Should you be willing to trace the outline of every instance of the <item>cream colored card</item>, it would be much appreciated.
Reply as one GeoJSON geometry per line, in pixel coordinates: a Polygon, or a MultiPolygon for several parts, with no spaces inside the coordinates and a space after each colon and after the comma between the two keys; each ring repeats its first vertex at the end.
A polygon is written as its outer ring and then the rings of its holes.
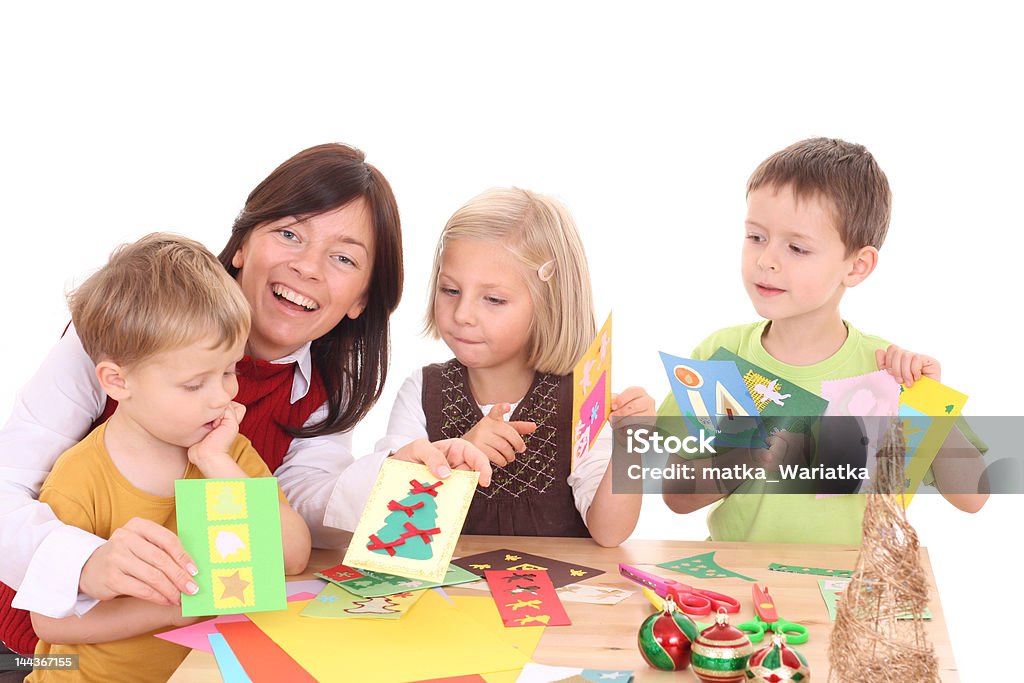
{"type": "Polygon", "coordinates": [[[478,481],[478,472],[454,471],[446,479],[437,479],[425,466],[387,458],[382,467],[343,561],[348,566],[427,581],[439,582],[443,580],[456,545],[478,481]]]}

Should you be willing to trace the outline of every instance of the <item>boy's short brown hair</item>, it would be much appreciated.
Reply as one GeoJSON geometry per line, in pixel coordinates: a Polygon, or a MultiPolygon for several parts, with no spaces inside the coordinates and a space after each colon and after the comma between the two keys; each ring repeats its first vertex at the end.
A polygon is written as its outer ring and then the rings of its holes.
{"type": "Polygon", "coordinates": [[[790,186],[797,200],[819,195],[831,201],[836,225],[848,255],[865,246],[880,248],[885,238],[891,217],[891,192],[885,175],[872,155],[864,146],[837,139],[823,138],[812,138],[794,144],[770,156],[757,167],[748,181],[747,194],[766,185],[777,190],[790,186]]]}
{"type": "Polygon", "coordinates": [[[219,346],[235,344],[248,336],[251,319],[249,305],[237,284],[212,254],[198,242],[171,233],[152,233],[131,244],[122,245],[113,252],[107,264],[89,278],[68,297],[73,323],[85,350],[95,363],[108,360],[127,366],[140,362],[158,353],[210,338],[219,346]]]}

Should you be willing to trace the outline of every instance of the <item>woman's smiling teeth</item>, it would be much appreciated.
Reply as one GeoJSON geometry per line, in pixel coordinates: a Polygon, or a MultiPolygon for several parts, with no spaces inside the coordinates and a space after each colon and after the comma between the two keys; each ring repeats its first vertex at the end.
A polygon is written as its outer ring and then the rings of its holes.
{"type": "Polygon", "coordinates": [[[280,284],[275,284],[272,288],[274,295],[280,298],[302,307],[309,311],[317,310],[319,306],[316,302],[303,295],[280,284]]]}

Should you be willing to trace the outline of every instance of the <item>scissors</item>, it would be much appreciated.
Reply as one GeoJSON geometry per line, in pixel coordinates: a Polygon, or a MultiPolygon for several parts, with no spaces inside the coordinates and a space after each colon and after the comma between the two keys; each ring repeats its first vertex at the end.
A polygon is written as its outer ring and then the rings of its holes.
{"type": "Polygon", "coordinates": [[[804,625],[786,620],[778,616],[774,602],[769,593],[766,586],[763,590],[755,583],[752,588],[755,616],[753,620],[739,624],[737,628],[746,633],[752,643],[758,643],[763,639],[767,631],[785,635],[787,644],[802,644],[808,640],[808,630],[804,625]]]}
{"type": "Polygon", "coordinates": [[[671,595],[679,609],[688,615],[703,616],[710,614],[713,610],[724,609],[730,613],[738,612],[740,607],[739,602],[732,597],[711,591],[694,588],[686,584],[669,579],[665,579],[625,564],[619,564],[619,571],[622,576],[634,582],[651,589],[659,596],[663,598],[671,595]]]}

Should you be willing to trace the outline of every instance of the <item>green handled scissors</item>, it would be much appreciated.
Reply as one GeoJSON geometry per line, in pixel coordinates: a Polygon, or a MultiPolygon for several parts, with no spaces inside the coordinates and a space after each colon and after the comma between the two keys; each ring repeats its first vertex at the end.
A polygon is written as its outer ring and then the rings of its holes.
{"type": "Polygon", "coordinates": [[[752,588],[753,600],[756,614],[753,620],[739,624],[737,628],[746,633],[752,643],[759,643],[768,631],[784,635],[788,644],[802,644],[808,640],[808,630],[804,625],[786,620],[778,616],[774,602],[769,593],[766,586],[763,590],[755,583],[752,588]]]}

